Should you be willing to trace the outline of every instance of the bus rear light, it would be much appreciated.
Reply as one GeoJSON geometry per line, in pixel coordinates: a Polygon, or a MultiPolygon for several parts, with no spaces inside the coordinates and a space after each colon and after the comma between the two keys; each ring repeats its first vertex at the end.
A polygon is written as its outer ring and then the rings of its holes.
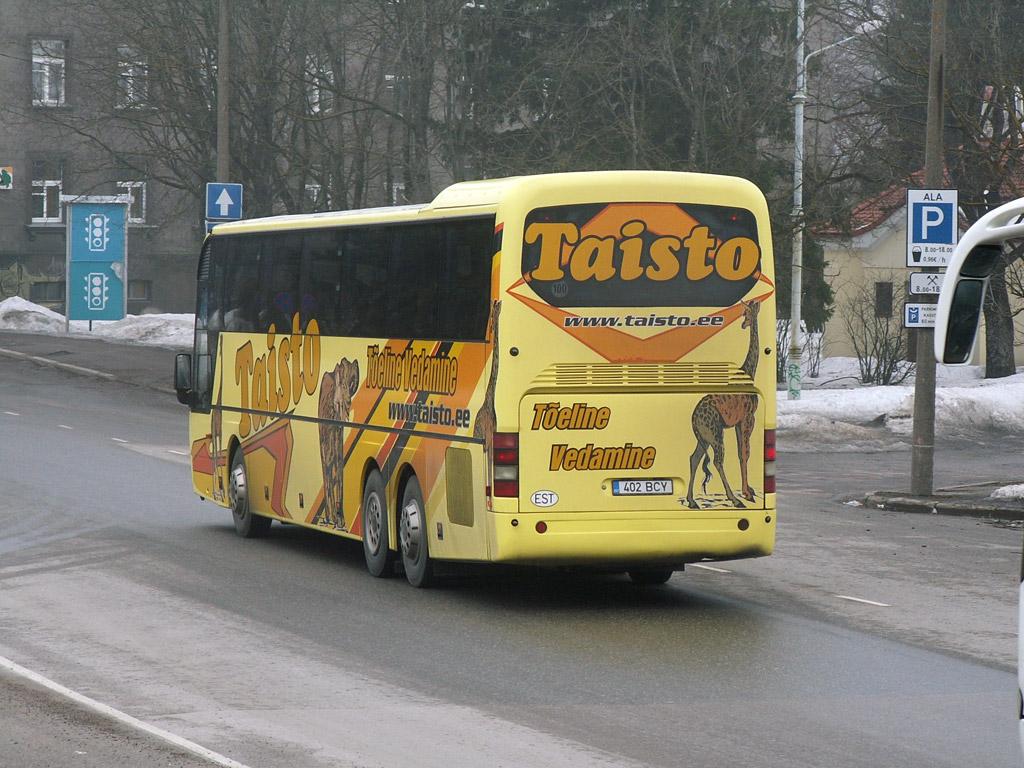
{"type": "Polygon", "coordinates": [[[492,448],[493,452],[493,462],[495,466],[502,465],[518,465],[518,433],[495,433],[494,435],[492,448]]]}
{"type": "Polygon", "coordinates": [[[764,490],[765,494],[776,492],[775,466],[776,454],[776,434],[775,430],[765,430],[764,437],[764,490]]]}
{"type": "Polygon", "coordinates": [[[548,528],[546,522],[542,521],[538,521],[535,526],[536,531],[541,534],[546,532],[548,528]]]}
{"type": "Polygon", "coordinates": [[[519,493],[518,460],[518,433],[495,433],[492,444],[493,464],[493,495],[500,497],[518,497],[519,493]]]}

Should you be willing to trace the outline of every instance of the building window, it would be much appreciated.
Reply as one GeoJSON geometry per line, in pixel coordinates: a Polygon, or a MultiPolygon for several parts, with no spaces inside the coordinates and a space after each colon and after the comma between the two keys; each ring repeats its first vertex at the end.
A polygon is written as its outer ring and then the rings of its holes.
{"type": "Polygon", "coordinates": [[[891,318],[893,310],[893,282],[875,282],[875,316],[878,318],[891,318]]]}
{"type": "Polygon", "coordinates": [[[65,297],[65,283],[62,279],[58,281],[35,282],[30,284],[29,289],[29,301],[40,304],[49,303],[63,302],[65,297]]]}
{"type": "Polygon", "coordinates": [[[129,196],[130,200],[128,208],[128,223],[133,224],[143,224],[146,220],[146,183],[143,181],[123,181],[116,184],[120,192],[129,196]]]}
{"type": "Polygon", "coordinates": [[[323,188],[321,184],[316,182],[309,182],[304,185],[305,196],[307,205],[316,211],[321,203],[323,188]]]}
{"type": "Polygon", "coordinates": [[[60,204],[64,173],[64,161],[33,160],[32,165],[32,223],[48,224],[62,222],[62,210],[60,204]]]}
{"type": "Polygon", "coordinates": [[[55,107],[64,105],[65,101],[66,47],[66,41],[62,40],[34,39],[32,42],[33,106],[55,107]]]}
{"type": "Polygon", "coordinates": [[[148,67],[146,61],[141,57],[129,46],[119,46],[118,51],[119,58],[118,89],[118,106],[122,108],[140,108],[146,106],[148,99],[148,67]]]}
{"type": "Polygon", "coordinates": [[[399,182],[394,182],[388,187],[386,189],[390,196],[388,200],[389,204],[399,205],[408,203],[406,196],[406,187],[405,183],[399,182]]]}
{"type": "Polygon", "coordinates": [[[305,71],[307,101],[309,112],[314,115],[326,114],[331,111],[333,102],[334,74],[327,56],[314,54],[306,56],[306,73],[305,71]]]}
{"type": "Polygon", "coordinates": [[[127,299],[130,301],[150,301],[152,297],[152,281],[148,280],[133,280],[129,279],[127,289],[127,299]]]}

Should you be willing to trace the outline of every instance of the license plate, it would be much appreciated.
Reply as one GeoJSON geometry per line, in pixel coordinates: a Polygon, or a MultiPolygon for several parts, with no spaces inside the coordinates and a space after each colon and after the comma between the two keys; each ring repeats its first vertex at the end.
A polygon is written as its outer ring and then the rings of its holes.
{"type": "Polygon", "coordinates": [[[673,480],[669,479],[623,479],[612,481],[612,487],[613,495],[673,495],[673,480]]]}

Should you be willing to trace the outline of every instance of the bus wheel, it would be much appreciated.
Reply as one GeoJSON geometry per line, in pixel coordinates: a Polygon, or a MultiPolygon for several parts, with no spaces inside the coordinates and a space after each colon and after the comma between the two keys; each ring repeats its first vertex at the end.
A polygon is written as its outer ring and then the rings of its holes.
{"type": "Polygon", "coordinates": [[[271,518],[254,514],[251,510],[249,500],[247,472],[242,449],[239,447],[234,454],[229,476],[228,497],[236,532],[244,538],[259,538],[265,536],[268,532],[272,522],[271,518]]]}
{"type": "Polygon", "coordinates": [[[400,512],[399,526],[400,551],[407,579],[414,587],[430,587],[434,581],[434,573],[433,564],[428,551],[428,540],[425,507],[419,483],[416,477],[411,476],[405,485],[400,512]]]}
{"type": "Polygon", "coordinates": [[[627,572],[629,577],[634,584],[641,585],[660,585],[666,583],[671,577],[674,572],[672,568],[666,567],[641,567],[630,569],[627,572]]]}
{"type": "Polygon", "coordinates": [[[393,575],[392,562],[393,558],[389,548],[388,515],[383,480],[378,470],[373,470],[367,478],[364,490],[362,509],[362,538],[364,555],[368,571],[375,577],[388,577],[393,575]]]}

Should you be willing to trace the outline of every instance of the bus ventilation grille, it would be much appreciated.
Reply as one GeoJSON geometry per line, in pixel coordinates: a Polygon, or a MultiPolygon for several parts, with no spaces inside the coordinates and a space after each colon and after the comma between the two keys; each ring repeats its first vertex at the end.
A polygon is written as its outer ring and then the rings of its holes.
{"type": "Polygon", "coordinates": [[[645,363],[623,364],[556,364],[543,371],[533,382],[533,387],[570,388],[594,387],[610,389],[625,388],[668,387],[722,387],[753,384],[752,379],[741,369],[731,363],[645,363]]]}

